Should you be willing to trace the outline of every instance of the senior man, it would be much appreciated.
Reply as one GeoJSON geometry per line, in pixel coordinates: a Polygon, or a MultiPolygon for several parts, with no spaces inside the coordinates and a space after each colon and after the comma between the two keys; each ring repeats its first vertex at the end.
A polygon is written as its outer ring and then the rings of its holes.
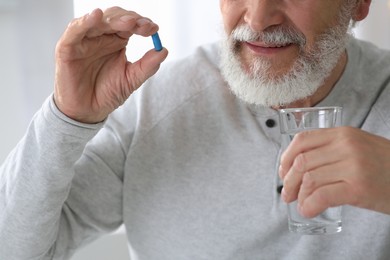
{"type": "Polygon", "coordinates": [[[221,43],[202,47],[188,58],[160,66],[169,52],[151,50],[135,63],[128,62],[124,51],[132,34],[151,36],[159,27],[149,19],[117,7],[102,11],[98,9],[70,23],[57,45],[55,90],[35,116],[26,134],[1,167],[0,228],[0,259],[66,259],[80,246],[125,224],[131,259],[390,259],[390,253],[390,115],[390,53],[353,38],[349,32],[352,23],[365,19],[369,11],[371,0],[219,0],[226,34],[221,43]],[[345,127],[308,132],[297,136],[277,163],[281,150],[277,109],[284,107],[301,107],[343,105],[345,127]],[[324,236],[302,236],[288,232],[285,202],[297,200],[302,216],[313,217],[329,206],[344,205],[344,229],[340,234],[324,236]],[[279,192],[283,180],[283,192],[279,192]]]}

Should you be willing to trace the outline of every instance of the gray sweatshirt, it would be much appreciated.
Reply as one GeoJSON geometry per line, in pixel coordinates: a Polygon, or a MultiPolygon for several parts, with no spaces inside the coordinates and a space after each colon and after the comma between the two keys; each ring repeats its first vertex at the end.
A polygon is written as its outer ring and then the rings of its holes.
{"type": "MultiPolygon", "coordinates": [[[[212,45],[198,49],[194,55],[182,60],[167,64],[103,123],[95,125],[81,124],[68,118],[58,111],[50,96],[34,117],[25,135],[0,168],[0,260],[39,259],[66,259],[80,246],[125,224],[131,259],[150,260],[194,259],[198,260],[285,259],[390,259],[390,216],[372,211],[346,206],[343,210],[343,231],[337,235],[305,236],[288,233],[286,207],[277,191],[280,181],[277,175],[277,159],[280,152],[280,137],[277,112],[268,108],[247,105],[231,94],[218,69],[218,45],[212,45]]],[[[348,64],[342,77],[332,91],[318,106],[339,105],[344,107],[344,123],[390,139],[390,53],[352,39],[348,47],[348,64]]]]}

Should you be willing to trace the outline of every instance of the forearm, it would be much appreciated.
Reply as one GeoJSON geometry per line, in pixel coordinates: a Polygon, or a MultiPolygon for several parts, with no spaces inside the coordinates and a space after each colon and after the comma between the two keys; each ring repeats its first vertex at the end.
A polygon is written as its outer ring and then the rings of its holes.
{"type": "Polygon", "coordinates": [[[1,180],[0,185],[0,241],[0,255],[8,259],[27,259],[39,258],[49,253],[56,240],[63,203],[66,200],[74,173],[74,164],[80,157],[86,144],[96,133],[99,129],[99,125],[94,126],[77,124],[76,122],[67,121],[55,108],[53,103],[46,102],[42,109],[34,118],[28,130],[26,135],[10,155],[0,169],[1,180]]]}

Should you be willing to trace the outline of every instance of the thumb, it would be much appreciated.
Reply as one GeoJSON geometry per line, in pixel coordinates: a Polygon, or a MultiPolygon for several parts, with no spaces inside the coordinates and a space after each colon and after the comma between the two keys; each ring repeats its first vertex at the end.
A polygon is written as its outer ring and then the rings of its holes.
{"type": "Polygon", "coordinates": [[[127,67],[127,74],[129,78],[129,82],[133,82],[133,86],[137,88],[143,84],[146,80],[157,72],[159,68],[161,63],[167,58],[168,52],[166,48],[163,48],[160,52],[153,49],[148,51],[142,58],[127,67]]]}

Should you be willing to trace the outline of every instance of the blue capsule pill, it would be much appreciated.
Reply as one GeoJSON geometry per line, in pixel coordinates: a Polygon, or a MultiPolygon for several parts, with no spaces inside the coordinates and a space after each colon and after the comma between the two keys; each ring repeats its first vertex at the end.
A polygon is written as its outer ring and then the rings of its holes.
{"type": "Polygon", "coordinates": [[[162,44],[159,36],[158,33],[156,33],[151,36],[153,41],[154,47],[156,51],[161,51],[162,49],[162,44]]]}

